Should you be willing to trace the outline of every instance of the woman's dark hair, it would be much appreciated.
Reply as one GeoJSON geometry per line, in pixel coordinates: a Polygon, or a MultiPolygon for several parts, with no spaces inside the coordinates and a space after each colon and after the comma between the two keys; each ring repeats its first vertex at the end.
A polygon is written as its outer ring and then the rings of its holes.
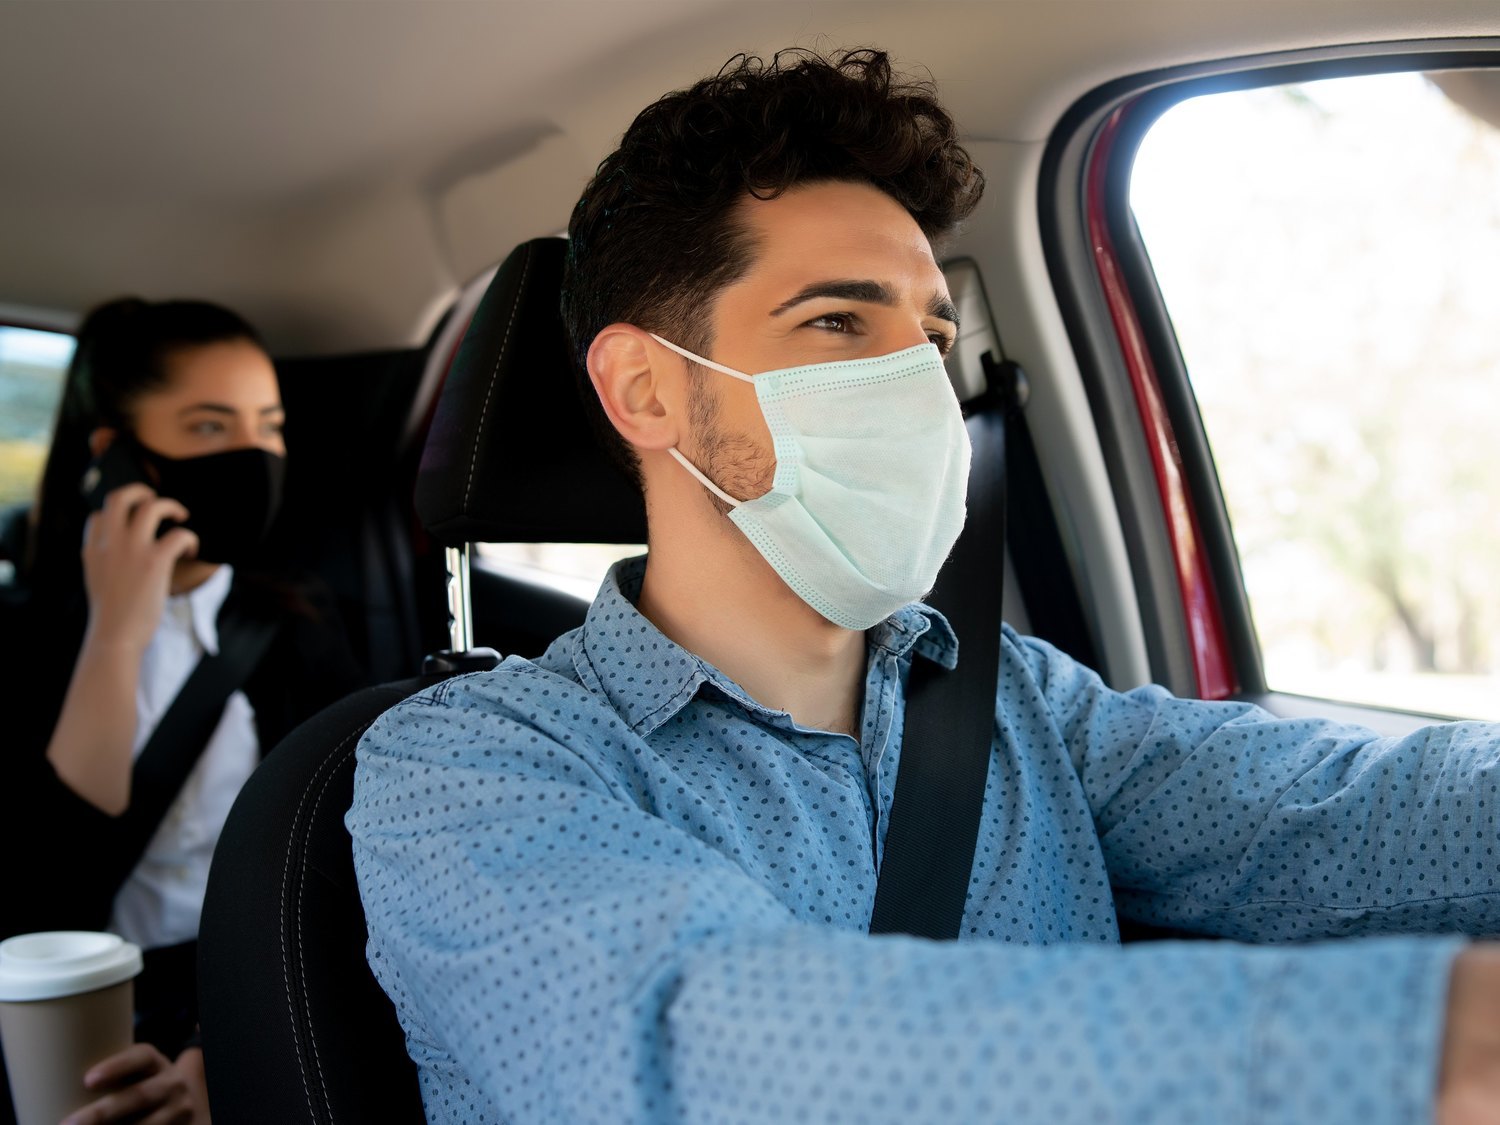
{"type": "Polygon", "coordinates": [[[931,241],[948,233],[975,208],[984,187],[984,177],[958,142],[954,121],[937,101],[932,83],[894,76],[886,52],[855,48],[828,57],[802,50],[781,51],[768,63],[744,54],[731,60],[718,74],[658,100],[638,114],[616,150],[602,162],[573,211],[561,307],[586,408],[605,448],[640,482],[637,458],[609,422],[588,379],[584,360],[596,334],[610,323],[625,322],[660,334],[699,354],[708,354],[712,342],[707,313],[716,294],[747,271],[754,246],[734,221],[734,209],[747,193],[768,200],[798,185],[830,181],[870,183],[903,205],[931,241]]]}
{"type": "Polygon", "coordinates": [[[71,589],[81,585],[80,549],[83,523],[88,515],[80,484],[91,459],[89,436],[100,425],[126,431],[133,429],[133,411],[140,397],[168,385],[170,356],[179,349],[243,340],[265,347],[253,326],[228,309],[203,301],[176,300],[152,303],[136,298],[121,298],[101,305],[87,315],[77,333],[77,344],[67,376],[32,524],[31,546],[27,554],[24,579],[32,588],[71,589]]]}

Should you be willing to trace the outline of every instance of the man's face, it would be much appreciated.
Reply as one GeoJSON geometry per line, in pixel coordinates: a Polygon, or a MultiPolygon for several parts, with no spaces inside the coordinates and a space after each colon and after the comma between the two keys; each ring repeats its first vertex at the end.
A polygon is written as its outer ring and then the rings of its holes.
{"type": "MultiPolygon", "coordinates": [[[[864,184],[834,182],[799,187],[769,201],[746,197],[738,217],[751,235],[753,262],[744,277],[720,291],[711,311],[712,347],[706,358],[751,375],[787,367],[883,355],[932,341],[946,354],[957,334],[956,315],[941,271],[924,234],[903,207],[881,191],[864,184]]],[[[705,368],[697,383],[692,420],[698,465],[729,494],[748,500],[769,490],[774,472],[772,442],[751,386],[705,368]]]]}

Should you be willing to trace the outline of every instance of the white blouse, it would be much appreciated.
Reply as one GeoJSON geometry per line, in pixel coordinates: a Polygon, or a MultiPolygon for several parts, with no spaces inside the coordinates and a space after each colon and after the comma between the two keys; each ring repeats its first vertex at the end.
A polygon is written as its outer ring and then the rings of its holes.
{"type": "MultiPolygon", "coordinates": [[[[221,720],[143,856],[116,896],[108,929],[147,949],[195,940],[213,850],[233,801],[260,759],[252,706],[241,691],[229,697],[221,720]]],[[[137,719],[133,753],[138,758],[153,731],[202,656],[218,652],[217,617],[232,583],[232,567],[223,564],[207,581],[187,593],[169,597],[159,626],[143,656],[137,690],[137,719]]]]}

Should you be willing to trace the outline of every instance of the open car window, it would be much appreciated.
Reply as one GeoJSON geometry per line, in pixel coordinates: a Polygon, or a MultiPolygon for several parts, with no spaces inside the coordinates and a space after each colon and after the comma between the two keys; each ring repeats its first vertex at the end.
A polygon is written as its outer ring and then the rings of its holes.
{"type": "Polygon", "coordinates": [[[1132,170],[1130,203],[1172,323],[1220,479],[1270,691],[1478,719],[1500,718],[1500,591],[1493,579],[1493,561],[1500,553],[1500,467],[1493,436],[1500,425],[1500,335],[1495,330],[1493,298],[1500,285],[1500,72],[1459,71],[1356,76],[1199,96],[1167,110],[1146,135],[1132,170]]]}

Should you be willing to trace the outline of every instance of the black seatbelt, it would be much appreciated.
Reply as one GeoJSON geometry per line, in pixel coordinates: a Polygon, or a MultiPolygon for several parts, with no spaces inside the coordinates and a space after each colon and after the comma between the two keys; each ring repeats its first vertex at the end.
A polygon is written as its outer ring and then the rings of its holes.
{"type": "Polygon", "coordinates": [[[1005,470],[1006,414],[1015,408],[1015,388],[1005,385],[1006,370],[987,353],[984,364],[988,387],[967,418],[972,454],[966,525],[928,600],[947,617],[959,640],[959,664],[952,672],[929,660],[914,661],[910,675],[902,747],[870,925],[870,933],[902,933],[949,941],[959,935],[971,873],[994,734],[1004,576],[1006,477],[1005,470]]]}
{"type": "Polygon", "coordinates": [[[202,657],[162,717],[133,766],[129,806],[116,823],[115,847],[108,860],[114,870],[116,887],[123,883],[140,859],[216,729],[230,695],[242,687],[267,650],[280,624],[275,618],[251,617],[238,608],[232,594],[217,620],[219,651],[202,657]]]}

